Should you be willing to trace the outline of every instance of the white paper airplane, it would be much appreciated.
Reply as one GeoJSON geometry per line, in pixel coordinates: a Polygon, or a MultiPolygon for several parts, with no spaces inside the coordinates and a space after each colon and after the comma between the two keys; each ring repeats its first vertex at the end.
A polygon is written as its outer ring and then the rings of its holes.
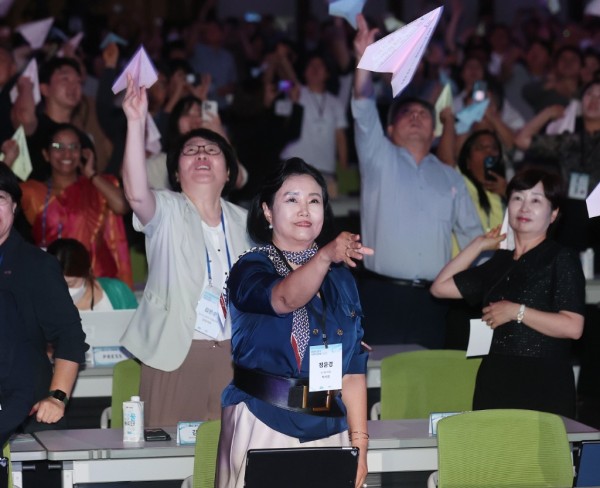
{"type": "Polygon", "coordinates": [[[112,86],[112,90],[115,94],[126,89],[127,83],[127,74],[131,74],[131,75],[136,86],[140,87],[144,86],[148,88],[154,84],[158,78],[156,70],[154,66],[143,47],[142,45],[140,47],[119,76],[112,86]]]}
{"type": "Polygon", "coordinates": [[[45,19],[20,25],[15,30],[23,36],[33,50],[38,49],[42,47],[50,30],[54,21],[53,16],[45,19]]]}
{"type": "Polygon", "coordinates": [[[440,119],[440,112],[447,107],[453,107],[453,101],[452,92],[449,82],[443,88],[435,103],[436,119],[434,134],[435,138],[441,136],[443,129],[443,125],[440,119]]]}
{"type": "Polygon", "coordinates": [[[600,18],[600,0],[591,0],[587,5],[584,10],[584,14],[586,15],[595,16],[599,16],[600,18]]]}
{"type": "Polygon", "coordinates": [[[342,17],[346,19],[354,29],[357,29],[356,17],[362,10],[366,1],[367,0],[336,0],[329,3],[329,15],[334,16],[342,17]]]}
{"type": "Polygon", "coordinates": [[[148,112],[146,121],[145,142],[145,148],[149,153],[154,155],[160,153],[162,149],[162,146],[160,142],[161,138],[161,134],[156,125],[152,116],[148,112]]]}
{"type": "MultiPolygon", "coordinates": [[[[36,105],[41,101],[41,96],[39,84],[38,69],[37,62],[34,57],[27,65],[25,70],[19,75],[30,79],[33,85],[33,95],[34,101],[36,105]]],[[[14,103],[18,97],[19,91],[16,83],[10,91],[10,98],[12,103],[14,103]]]]}
{"type": "MultiPolygon", "coordinates": [[[[11,139],[16,141],[19,150],[19,154],[17,158],[12,164],[11,169],[15,175],[19,177],[23,181],[27,180],[33,169],[26,140],[26,137],[23,126],[21,124],[14,134],[11,139]]],[[[0,161],[4,161],[4,154],[0,154],[0,161]]]]}
{"type": "Polygon", "coordinates": [[[564,132],[573,133],[575,130],[575,125],[576,119],[580,112],[580,102],[577,100],[572,100],[566,108],[562,117],[549,123],[546,129],[546,134],[555,135],[561,134],[564,132]]]}
{"type": "Polygon", "coordinates": [[[367,47],[358,65],[359,68],[371,71],[393,73],[392,82],[393,95],[397,96],[410,82],[424,53],[427,45],[436,27],[444,7],[438,8],[408,24],[367,47]]]}

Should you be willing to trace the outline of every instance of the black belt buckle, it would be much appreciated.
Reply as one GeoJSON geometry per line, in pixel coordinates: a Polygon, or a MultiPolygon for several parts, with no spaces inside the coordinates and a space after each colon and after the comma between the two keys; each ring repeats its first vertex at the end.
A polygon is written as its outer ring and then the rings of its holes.
{"type": "Polygon", "coordinates": [[[288,406],[295,408],[310,409],[314,412],[326,412],[331,410],[331,400],[336,390],[328,390],[325,392],[317,392],[325,394],[325,401],[324,405],[315,407],[311,405],[309,407],[309,389],[308,385],[299,385],[294,387],[290,388],[288,398],[288,406]]]}

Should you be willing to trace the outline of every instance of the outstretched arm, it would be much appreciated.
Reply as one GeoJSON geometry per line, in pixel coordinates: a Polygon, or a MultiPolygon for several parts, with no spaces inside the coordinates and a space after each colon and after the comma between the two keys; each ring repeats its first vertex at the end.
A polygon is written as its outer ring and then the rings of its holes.
{"type": "MultiPolygon", "coordinates": [[[[358,30],[354,40],[354,48],[356,60],[360,60],[368,46],[373,43],[378,29],[369,29],[366,20],[362,14],[357,14],[357,22],[358,30]]],[[[355,69],[354,88],[354,98],[366,98],[372,96],[374,92],[372,81],[372,76],[370,72],[362,69],[355,69]]]]}

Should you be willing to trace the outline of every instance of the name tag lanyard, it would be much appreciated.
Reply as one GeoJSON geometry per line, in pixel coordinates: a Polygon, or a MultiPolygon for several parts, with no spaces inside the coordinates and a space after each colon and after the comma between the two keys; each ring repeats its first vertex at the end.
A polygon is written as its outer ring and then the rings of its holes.
{"type": "MultiPolygon", "coordinates": [[[[221,212],[221,220],[222,228],[224,236],[226,253],[228,264],[228,270],[231,270],[232,265],[230,255],[227,239],[226,231],[223,212],[221,212]]],[[[208,283],[209,287],[212,286],[212,275],[211,268],[210,259],[207,247],[205,244],[206,262],[207,260],[208,283]]]]}

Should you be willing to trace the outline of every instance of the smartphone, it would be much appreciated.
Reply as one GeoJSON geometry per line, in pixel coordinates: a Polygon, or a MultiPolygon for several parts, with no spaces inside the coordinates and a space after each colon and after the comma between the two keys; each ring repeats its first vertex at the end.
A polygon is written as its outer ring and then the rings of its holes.
{"type": "Polygon", "coordinates": [[[144,439],[147,441],[166,441],[171,440],[171,436],[167,432],[160,428],[145,428],[144,431],[144,439]]]}
{"type": "Polygon", "coordinates": [[[505,173],[504,166],[501,160],[497,157],[491,156],[487,156],[484,160],[484,176],[486,180],[491,181],[495,181],[497,178],[490,173],[494,173],[503,177],[505,173]]]}
{"type": "Polygon", "coordinates": [[[217,115],[218,111],[218,105],[217,101],[213,100],[206,100],[202,102],[202,121],[210,121],[213,117],[217,115]]]}
{"type": "Polygon", "coordinates": [[[281,92],[286,93],[290,91],[293,85],[292,81],[288,80],[280,80],[278,83],[278,91],[281,92]]]}
{"type": "Polygon", "coordinates": [[[475,81],[473,88],[472,97],[475,102],[481,102],[487,98],[487,83],[484,81],[475,81]]]}

